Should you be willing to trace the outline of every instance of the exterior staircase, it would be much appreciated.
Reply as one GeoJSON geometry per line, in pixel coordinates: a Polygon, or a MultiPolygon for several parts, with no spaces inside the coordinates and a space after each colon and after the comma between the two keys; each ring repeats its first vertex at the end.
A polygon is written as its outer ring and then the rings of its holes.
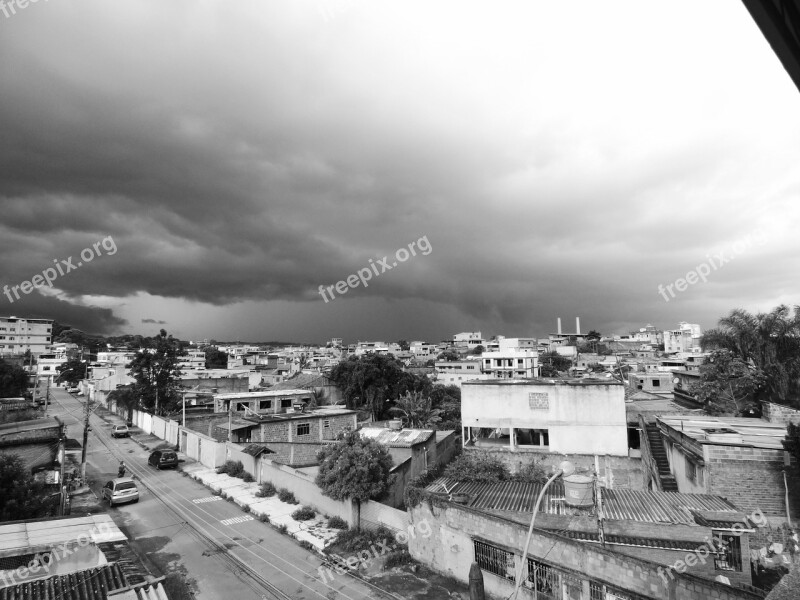
{"type": "Polygon", "coordinates": [[[665,492],[678,492],[677,482],[671,473],[667,456],[658,426],[654,423],[650,423],[646,425],[647,439],[651,456],[655,462],[658,470],[660,482],[660,489],[665,492]]]}

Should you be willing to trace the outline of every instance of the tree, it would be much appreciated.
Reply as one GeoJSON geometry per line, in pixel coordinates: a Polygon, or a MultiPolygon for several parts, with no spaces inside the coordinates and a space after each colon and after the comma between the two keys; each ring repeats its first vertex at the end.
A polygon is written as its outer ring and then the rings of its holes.
{"type": "Polygon", "coordinates": [[[437,356],[437,360],[444,361],[456,361],[461,360],[460,354],[456,351],[452,349],[447,349],[441,353],[437,356]]]}
{"type": "Polygon", "coordinates": [[[800,426],[797,425],[790,422],[787,426],[787,434],[784,443],[785,448],[796,460],[795,466],[800,465],[800,426]]]}
{"type": "Polygon", "coordinates": [[[0,397],[22,397],[27,390],[28,386],[28,373],[20,366],[0,359],[0,397]]]}
{"type": "Polygon", "coordinates": [[[433,407],[440,410],[441,421],[438,428],[444,430],[454,429],[461,432],[461,389],[455,385],[449,385],[435,384],[431,392],[430,396],[433,402],[433,407]]]}
{"type": "Polygon", "coordinates": [[[564,372],[568,371],[572,364],[571,360],[562,356],[555,351],[551,351],[542,354],[539,358],[539,361],[541,376],[546,377],[554,377],[559,375],[564,372]]]}
{"type": "Polygon", "coordinates": [[[210,346],[205,349],[205,369],[226,369],[228,362],[228,354],[212,346],[210,346]]]}
{"type": "Polygon", "coordinates": [[[508,480],[512,477],[507,466],[497,458],[488,454],[480,454],[469,452],[460,455],[447,466],[444,472],[444,476],[462,482],[472,482],[495,483],[508,480]]]}
{"type": "Polygon", "coordinates": [[[374,420],[380,420],[384,415],[386,408],[385,404],[390,399],[398,396],[409,389],[409,374],[404,373],[402,364],[392,356],[373,353],[368,353],[360,357],[352,357],[339,363],[331,370],[330,378],[342,391],[347,407],[353,409],[363,408],[369,410],[374,420]]]}
{"type": "Polygon", "coordinates": [[[745,401],[753,398],[755,393],[765,384],[763,375],[759,369],[747,363],[729,350],[714,350],[704,361],[700,368],[701,378],[699,383],[692,384],[687,391],[704,404],[705,410],[710,414],[738,414],[743,410],[745,401]]]}
{"type": "Polygon", "coordinates": [[[59,502],[58,497],[49,493],[44,483],[37,482],[27,470],[21,457],[15,454],[0,454],[0,490],[4,490],[0,497],[0,521],[31,519],[55,515],[59,502]]]}
{"type": "Polygon", "coordinates": [[[592,341],[598,341],[601,339],[602,335],[598,332],[595,330],[590,330],[586,335],[586,339],[592,341]]]}
{"type": "Polygon", "coordinates": [[[407,392],[395,401],[395,406],[389,409],[390,412],[402,415],[407,427],[423,429],[435,429],[437,424],[442,420],[440,415],[442,411],[433,407],[433,403],[431,397],[417,392],[407,392]]]}
{"type": "Polygon", "coordinates": [[[78,359],[69,359],[68,361],[58,366],[56,370],[60,373],[59,378],[60,379],[66,382],[71,386],[74,386],[86,377],[87,373],[87,364],[78,359]]]}
{"type": "Polygon", "coordinates": [[[129,375],[135,379],[134,392],[140,400],[142,407],[148,410],[153,410],[156,415],[165,415],[178,409],[181,403],[179,378],[181,374],[179,363],[181,352],[179,343],[162,328],[159,335],[146,346],[139,349],[136,356],[128,366],[130,370],[129,375]]]}
{"type": "Polygon", "coordinates": [[[394,463],[386,448],[375,441],[361,436],[357,431],[346,433],[339,443],[324,447],[317,455],[320,462],[319,471],[315,480],[323,494],[336,500],[350,499],[356,502],[358,515],[356,527],[360,530],[360,507],[362,502],[369,500],[378,500],[385,496],[394,482],[396,476],[390,472],[394,463]]]}
{"type": "Polygon", "coordinates": [[[485,350],[484,346],[480,345],[477,345],[471,352],[471,354],[476,355],[481,355],[485,350]]]}
{"type": "Polygon", "coordinates": [[[110,392],[107,397],[107,401],[116,401],[118,406],[121,406],[127,409],[127,421],[132,421],[132,411],[140,407],[139,399],[133,386],[129,385],[130,386],[124,386],[110,392]]]}
{"type": "Polygon", "coordinates": [[[397,343],[400,347],[402,351],[408,351],[410,350],[410,346],[407,340],[402,339],[397,342],[397,343]]]}
{"type": "Polygon", "coordinates": [[[785,305],[780,305],[767,313],[752,314],[743,309],[735,309],[727,316],[720,319],[716,328],[707,331],[700,340],[703,350],[723,349],[728,350],[746,363],[751,363],[760,370],[766,379],[758,397],[776,403],[800,407],[800,307],[795,306],[793,312],[785,305]]]}

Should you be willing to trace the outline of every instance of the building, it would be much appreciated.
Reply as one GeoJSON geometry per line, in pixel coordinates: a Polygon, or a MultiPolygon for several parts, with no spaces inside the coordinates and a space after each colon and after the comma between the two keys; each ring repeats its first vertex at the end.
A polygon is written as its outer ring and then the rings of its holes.
{"type": "Polygon", "coordinates": [[[437,345],[424,342],[425,341],[412,341],[409,345],[409,351],[413,354],[415,358],[423,358],[434,357],[438,355],[437,349],[437,345]]]}
{"type": "Polygon", "coordinates": [[[179,366],[181,369],[202,370],[206,369],[205,352],[202,350],[190,350],[183,356],[179,357],[179,366]]]}
{"type": "Polygon", "coordinates": [[[272,390],[238,393],[214,394],[214,412],[221,413],[232,411],[236,413],[259,414],[279,414],[289,412],[293,412],[296,405],[306,405],[312,401],[314,393],[305,389],[287,389],[283,390],[272,390]]]}
{"type": "Polygon", "coordinates": [[[669,353],[692,353],[701,352],[701,346],[700,342],[702,335],[702,331],[699,324],[692,324],[680,321],[678,329],[672,330],[665,330],[663,334],[664,352],[669,353]]]}
{"type": "Polygon", "coordinates": [[[492,352],[485,352],[481,354],[482,372],[490,378],[505,379],[518,379],[538,377],[538,352],[534,350],[505,349],[492,352]]]}
{"type": "Polygon", "coordinates": [[[65,426],[57,417],[0,424],[0,454],[14,454],[20,456],[27,469],[31,472],[49,468],[59,459],[59,442],[65,434],[65,426]]]}
{"type": "Polygon", "coordinates": [[[45,378],[52,377],[53,384],[60,374],[58,368],[64,364],[68,361],[66,354],[40,354],[37,359],[37,378],[45,378]]]}
{"type": "Polygon", "coordinates": [[[465,381],[489,379],[491,376],[482,372],[482,361],[476,357],[473,359],[467,359],[455,361],[436,361],[435,364],[437,382],[446,385],[454,385],[460,388],[462,383],[465,381]]]}
{"type": "Polygon", "coordinates": [[[485,346],[487,351],[514,350],[527,350],[538,351],[539,343],[536,338],[509,338],[499,335],[488,341],[485,346]]]}
{"type": "MultiPolygon", "coordinates": [[[[786,522],[791,514],[795,519],[800,513],[800,482],[784,477],[785,469],[795,462],[782,446],[786,435],[785,425],[759,419],[694,415],[669,415],[656,417],[657,436],[648,436],[648,452],[643,451],[643,458],[654,464],[646,472],[664,471],[664,466],[676,482],[678,491],[682,493],[719,495],[726,498],[744,511],[760,510],[773,522],[786,522]]],[[[656,477],[647,484],[654,489],[662,489],[662,482],[656,477]]]]}
{"type": "Polygon", "coordinates": [[[485,347],[486,341],[482,336],[480,331],[476,332],[464,332],[453,335],[453,345],[455,348],[464,350],[471,351],[480,346],[485,347]]]}
{"type": "Polygon", "coordinates": [[[577,346],[586,341],[586,334],[582,334],[580,330],[580,318],[576,316],[576,331],[573,333],[566,333],[562,332],[561,317],[557,319],[557,333],[550,333],[548,343],[550,349],[553,350],[560,346],[577,346]]]}
{"type": "Polygon", "coordinates": [[[658,372],[632,372],[628,374],[628,382],[631,388],[640,391],[648,392],[654,394],[667,398],[671,398],[673,394],[674,376],[672,373],[658,372]]]}
{"type": "Polygon", "coordinates": [[[628,438],[624,386],[616,381],[584,379],[567,380],[496,380],[467,382],[462,384],[462,438],[465,451],[486,450],[510,464],[512,470],[522,462],[529,462],[536,455],[570,456],[583,455],[587,463],[594,464],[594,455],[628,458],[628,438]]]}
{"type": "Polygon", "coordinates": [[[48,352],[52,339],[52,329],[53,319],[31,319],[11,317],[0,317],[0,356],[24,354],[27,350],[36,355],[48,352]]]}

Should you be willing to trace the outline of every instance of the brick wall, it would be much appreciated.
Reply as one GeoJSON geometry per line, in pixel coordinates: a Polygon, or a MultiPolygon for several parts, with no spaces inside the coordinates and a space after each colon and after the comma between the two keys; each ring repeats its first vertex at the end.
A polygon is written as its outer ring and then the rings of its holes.
{"type": "Polygon", "coordinates": [[[318,465],[317,453],[324,447],[331,443],[319,442],[270,442],[267,447],[275,453],[273,454],[264,455],[269,459],[278,463],[296,467],[318,465]]]}
{"type": "MultiPolygon", "coordinates": [[[[526,450],[512,452],[502,449],[496,449],[476,448],[468,446],[462,449],[466,453],[481,453],[490,455],[500,460],[508,466],[512,473],[516,473],[522,466],[531,462],[540,462],[549,470],[554,471],[562,461],[567,460],[573,463],[579,472],[595,471],[595,457],[591,455],[564,455],[526,450]]],[[[618,487],[635,490],[644,490],[644,469],[641,458],[635,458],[604,456],[598,456],[599,476],[605,486],[611,488],[618,487]]]]}
{"type": "Polygon", "coordinates": [[[767,402],[761,402],[763,419],[771,423],[778,423],[786,425],[790,422],[796,424],[800,424],[800,411],[785,406],[767,402]]]}
{"type": "MultiPolygon", "coordinates": [[[[740,509],[749,513],[759,508],[767,517],[786,518],[785,492],[783,470],[784,451],[734,446],[708,445],[708,459],[706,465],[708,493],[725,497],[740,509]]],[[[788,482],[792,516],[800,515],[800,484],[795,477],[787,477],[788,482]]]]}
{"type": "MultiPolygon", "coordinates": [[[[529,556],[578,577],[584,590],[584,597],[589,597],[589,581],[596,582],[634,592],[648,598],[671,600],[753,600],[763,598],[761,594],[746,591],[693,575],[675,572],[672,579],[664,570],[659,574],[659,565],[637,556],[630,556],[566,538],[537,529],[531,540],[529,556]]],[[[527,527],[523,524],[451,503],[443,502],[432,505],[424,501],[409,511],[412,526],[421,531],[431,531],[431,536],[416,535],[409,539],[409,550],[412,556],[438,572],[467,584],[470,565],[475,560],[474,539],[478,538],[491,545],[513,553],[514,567],[519,565],[527,527]]],[[[508,598],[513,591],[514,584],[510,579],[484,571],[484,586],[489,595],[499,598],[508,598]]],[[[523,592],[522,598],[532,598],[531,594],[523,592]]]]}

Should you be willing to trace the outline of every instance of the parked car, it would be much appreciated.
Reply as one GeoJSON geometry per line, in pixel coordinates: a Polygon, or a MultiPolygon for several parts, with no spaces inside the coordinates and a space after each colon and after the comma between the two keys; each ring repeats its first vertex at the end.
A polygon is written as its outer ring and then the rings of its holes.
{"type": "Polygon", "coordinates": [[[67,392],[70,393],[77,393],[80,391],[79,387],[75,386],[67,388],[67,392]]]}
{"type": "Polygon", "coordinates": [[[131,477],[123,477],[108,481],[102,490],[102,498],[108,501],[111,506],[123,503],[132,502],[138,502],[139,498],[139,492],[135,482],[131,477]]]}
{"type": "Polygon", "coordinates": [[[154,466],[158,469],[169,468],[176,468],[179,462],[177,454],[174,450],[165,449],[163,450],[157,450],[152,452],[148,460],[148,464],[154,466]]]}
{"type": "Polygon", "coordinates": [[[111,432],[112,437],[116,438],[121,437],[130,437],[130,432],[127,425],[113,425],[111,432]]]}

